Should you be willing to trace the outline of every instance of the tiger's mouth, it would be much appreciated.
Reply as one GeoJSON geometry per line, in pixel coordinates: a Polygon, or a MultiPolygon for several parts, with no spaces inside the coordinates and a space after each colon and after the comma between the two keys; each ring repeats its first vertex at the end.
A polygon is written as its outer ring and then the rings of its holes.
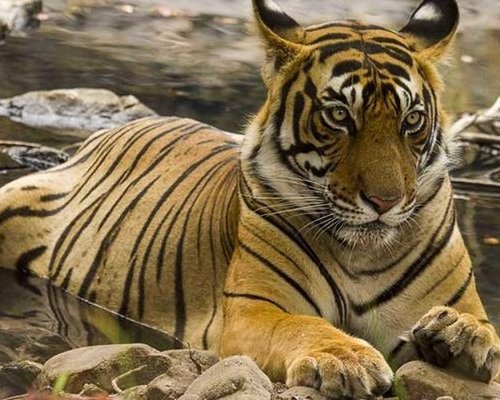
{"type": "Polygon", "coordinates": [[[395,242],[399,232],[398,226],[392,226],[378,220],[357,225],[346,224],[336,231],[333,235],[342,243],[351,248],[359,247],[372,248],[384,248],[395,242]]]}

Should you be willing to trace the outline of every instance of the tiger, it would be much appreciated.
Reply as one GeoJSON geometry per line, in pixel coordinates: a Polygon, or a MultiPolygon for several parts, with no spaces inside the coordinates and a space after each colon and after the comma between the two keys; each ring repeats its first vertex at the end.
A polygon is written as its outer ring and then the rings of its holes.
{"type": "Polygon", "coordinates": [[[438,366],[461,370],[477,381],[491,382],[500,369],[499,339],[477,293],[471,260],[458,227],[449,172],[454,153],[454,139],[447,133],[448,117],[440,102],[442,84],[438,70],[457,31],[459,12],[456,0],[423,0],[400,31],[352,20],[302,26],[271,0],[253,0],[255,30],[266,50],[262,74],[268,97],[241,136],[190,119],[174,117],[151,117],[93,134],[70,160],[60,166],[23,177],[0,188],[0,266],[46,278],[70,293],[167,332],[194,347],[216,350],[221,357],[242,354],[251,357],[272,380],[315,388],[331,399],[368,399],[390,390],[396,368],[410,360],[421,359],[438,366]]]}

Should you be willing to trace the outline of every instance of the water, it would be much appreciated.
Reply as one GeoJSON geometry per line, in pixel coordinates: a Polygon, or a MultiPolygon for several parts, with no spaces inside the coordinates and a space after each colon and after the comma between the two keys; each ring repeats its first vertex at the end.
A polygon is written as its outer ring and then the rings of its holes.
{"type": "MultiPolygon", "coordinates": [[[[89,8],[87,14],[80,5],[92,0],[45,0],[45,7],[48,17],[39,30],[27,36],[10,38],[5,46],[0,47],[0,98],[13,96],[27,91],[79,87],[107,88],[119,94],[133,94],[160,114],[192,117],[227,130],[242,132],[247,116],[257,111],[264,98],[264,90],[259,75],[259,67],[262,56],[258,41],[248,34],[244,18],[250,14],[249,0],[175,0],[167,2],[160,0],[132,0],[127,3],[132,6],[89,8]],[[157,7],[167,5],[162,12],[170,12],[177,17],[159,17],[157,7]]],[[[55,350],[78,345],[131,340],[146,340],[159,346],[158,341],[173,345],[166,336],[155,337],[152,331],[78,301],[37,280],[26,286],[3,271],[0,280],[11,282],[24,293],[22,307],[14,301],[9,305],[1,298],[2,309],[10,315],[0,314],[0,324],[7,322],[18,329],[43,329],[33,339],[33,344],[48,339],[55,350]],[[84,336],[61,329],[58,313],[65,316],[68,309],[75,326],[84,326],[84,336]],[[118,324],[133,332],[130,336],[115,336],[102,332],[104,327],[118,324]],[[12,315],[17,309],[22,320],[12,315]],[[29,316],[21,310],[34,310],[29,316]],[[42,296],[34,296],[37,289],[42,296]]],[[[463,18],[457,43],[451,55],[453,67],[445,70],[446,91],[444,97],[445,106],[454,113],[479,109],[491,105],[500,93],[500,70],[497,57],[500,46],[500,5],[497,0],[476,0],[463,2],[463,18]]],[[[500,192],[493,190],[484,193],[473,186],[460,191],[457,201],[460,223],[475,263],[479,289],[493,320],[500,324],[500,277],[499,273],[500,246],[486,244],[489,238],[500,238],[500,192]]],[[[281,0],[280,4],[299,20],[310,23],[324,21],[324,15],[330,15],[332,19],[355,17],[395,27],[402,26],[416,2],[412,0],[351,1],[333,0],[311,3],[304,0],[281,0]]],[[[26,127],[0,117],[0,139],[21,140],[62,148],[80,141],[81,137],[26,127]]],[[[461,170],[457,174],[480,180],[493,170],[500,168],[500,161],[486,167],[476,163],[461,170]]],[[[0,363],[16,355],[4,349],[14,346],[15,335],[0,331],[0,363]]],[[[0,185],[29,172],[14,166],[0,177],[0,185]]],[[[39,359],[47,356],[35,344],[25,352],[39,353],[39,359]]],[[[112,4],[112,0],[92,2],[112,4]]]]}

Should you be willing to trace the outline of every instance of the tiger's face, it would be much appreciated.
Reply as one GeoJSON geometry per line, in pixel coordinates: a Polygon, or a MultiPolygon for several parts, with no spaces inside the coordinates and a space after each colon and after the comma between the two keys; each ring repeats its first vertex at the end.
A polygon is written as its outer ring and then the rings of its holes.
{"type": "Polygon", "coordinates": [[[403,229],[411,225],[415,215],[437,187],[436,183],[447,174],[447,155],[441,126],[444,118],[438,104],[439,81],[433,64],[453,35],[456,21],[443,39],[423,45],[417,38],[415,25],[425,25],[419,17],[435,17],[425,1],[404,29],[399,33],[375,26],[354,22],[330,23],[303,28],[270,2],[263,2],[257,22],[265,25],[264,36],[271,44],[263,73],[268,89],[268,101],[254,123],[257,133],[247,141],[244,151],[255,176],[269,183],[275,196],[293,205],[289,209],[308,214],[311,224],[350,245],[375,245],[386,244],[396,239],[403,229]],[[270,31],[269,24],[278,26],[270,31]]]}

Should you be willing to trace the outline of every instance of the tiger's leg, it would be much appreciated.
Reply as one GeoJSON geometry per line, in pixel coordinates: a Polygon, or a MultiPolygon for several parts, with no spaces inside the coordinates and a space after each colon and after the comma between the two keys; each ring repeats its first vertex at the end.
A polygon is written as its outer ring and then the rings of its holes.
{"type": "Polygon", "coordinates": [[[471,281],[459,299],[452,306],[437,306],[430,309],[411,329],[410,338],[416,347],[420,357],[436,365],[460,370],[472,378],[485,382],[489,382],[494,379],[500,380],[498,374],[500,370],[500,340],[494,327],[488,320],[482,304],[477,293],[473,275],[471,281]]]}
{"type": "Polygon", "coordinates": [[[221,343],[221,355],[224,357],[236,354],[246,354],[255,360],[258,364],[273,380],[284,381],[290,386],[298,385],[315,387],[328,397],[335,398],[364,398],[385,393],[391,385],[393,374],[381,353],[365,341],[351,336],[333,326],[326,320],[320,317],[299,314],[301,310],[299,305],[305,301],[286,288],[287,284],[279,280],[263,265],[254,259],[249,259],[237,251],[239,259],[231,265],[229,278],[226,285],[224,328],[221,343]]]}

